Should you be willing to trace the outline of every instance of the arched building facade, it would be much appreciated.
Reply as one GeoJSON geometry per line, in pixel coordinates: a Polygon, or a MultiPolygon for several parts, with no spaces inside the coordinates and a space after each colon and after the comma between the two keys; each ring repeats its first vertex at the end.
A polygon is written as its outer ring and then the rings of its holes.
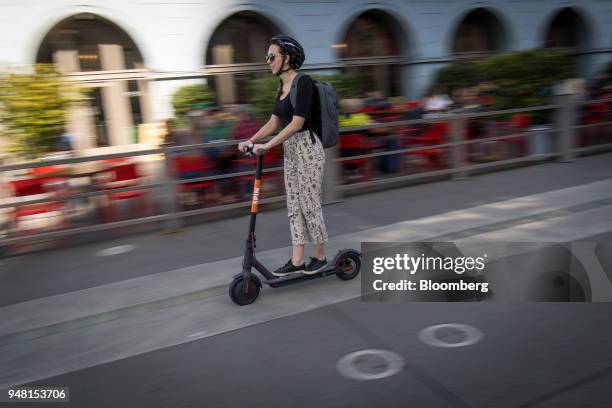
{"type": "Polygon", "coordinates": [[[3,7],[4,24],[0,28],[0,65],[26,65],[38,62],[54,62],[67,77],[90,88],[89,101],[71,113],[71,132],[78,134],[76,148],[83,148],[134,143],[136,127],[141,123],[161,120],[172,116],[171,95],[180,85],[207,80],[216,91],[220,103],[240,103],[246,100],[245,90],[250,79],[268,72],[263,60],[269,36],[282,33],[294,36],[304,45],[307,55],[305,70],[320,73],[346,72],[360,75],[371,90],[390,96],[420,97],[427,90],[436,71],[445,64],[460,58],[474,58],[499,52],[539,47],[568,47],[576,50],[582,75],[591,75],[612,58],[612,8],[597,0],[533,2],[484,1],[414,2],[399,1],[291,2],[282,0],[217,3],[198,1],[191,2],[89,1],[58,0],[53,2],[35,2],[35,7],[19,3],[3,7]]]}

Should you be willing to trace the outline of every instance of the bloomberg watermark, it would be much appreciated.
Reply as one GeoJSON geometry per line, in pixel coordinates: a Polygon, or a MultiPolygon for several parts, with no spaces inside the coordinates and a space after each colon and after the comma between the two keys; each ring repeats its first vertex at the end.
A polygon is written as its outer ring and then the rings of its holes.
{"type": "Polygon", "coordinates": [[[362,301],[510,301],[571,302],[612,301],[612,272],[603,254],[609,252],[604,243],[592,242],[549,243],[513,242],[509,243],[486,242],[416,242],[406,243],[362,242],[362,301]]]}

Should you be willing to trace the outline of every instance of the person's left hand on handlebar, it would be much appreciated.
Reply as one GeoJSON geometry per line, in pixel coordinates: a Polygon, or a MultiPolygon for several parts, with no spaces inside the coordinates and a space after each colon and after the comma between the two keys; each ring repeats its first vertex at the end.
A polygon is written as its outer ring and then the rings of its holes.
{"type": "Polygon", "coordinates": [[[250,140],[246,140],[248,141],[240,142],[238,145],[238,149],[239,151],[244,153],[249,145],[251,144],[250,140]]]}

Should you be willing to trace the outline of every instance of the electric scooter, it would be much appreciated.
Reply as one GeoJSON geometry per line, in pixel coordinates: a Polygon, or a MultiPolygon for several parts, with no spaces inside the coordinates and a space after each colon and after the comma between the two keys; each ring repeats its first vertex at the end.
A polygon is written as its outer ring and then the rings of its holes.
{"type": "MultiPolygon", "coordinates": [[[[361,252],[355,249],[343,249],[338,252],[330,263],[315,274],[306,275],[299,271],[280,277],[275,275],[256,259],[255,252],[256,245],[255,228],[260,192],[262,174],[264,151],[256,151],[257,161],[250,214],[250,222],[242,266],[242,272],[235,275],[229,287],[230,298],[238,305],[249,305],[257,299],[264,283],[274,288],[332,275],[336,276],[342,280],[350,280],[356,277],[359,273],[361,265],[361,252]],[[252,272],[253,267],[261,275],[262,279],[252,272]]],[[[245,152],[249,156],[253,156],[253,145],[249,144],[245,152]]]]}

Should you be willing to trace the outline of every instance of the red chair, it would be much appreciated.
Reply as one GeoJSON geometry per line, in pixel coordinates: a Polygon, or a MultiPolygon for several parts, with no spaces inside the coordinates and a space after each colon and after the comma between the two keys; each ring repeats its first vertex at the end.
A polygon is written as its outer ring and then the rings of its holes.
{"type": "Polygon", "coordinates": [[[110,170],[103,172],[100,176],[106,179],[103,183],[96,185],[96,189],[107,191],[106,200],[102,204],[102,210],[104,221],[115,219],[116,214],[115,209],[114,202],[126,200],[133,200],[138,199],[139,206],[134,209],[146,215],[154,214],[148,198],[148,192],[144,189],[139,189],[117,192],[113,192],[113,190],[126,187],[132,187],[141,184],[142,178],[136,163],[128,163],[124,164],[120,164],[111,168],[110,170]]]}
{"type": "MultiPolygon", "coordinates": [[[[415,144],[425,146],[434,146],[446,143],[450,127],[449,122],[438,122],[433,124],[430,128],[425,129],[419,136],[409,136],[404,138],[403,143],[404,147],[415,146],[415,144]]],[[[424,149],[405,153],[404,154],[424,157],[426,161],[426,167],[433,170],[439,169],[443,168],[445,163],[444,156],[448,148],[435,148],[424,149]]]]}
{"type": "MultiPolygon", "coordinates": [[[[267,152],[264,156],[264,169],[283,166],[283,150],[281,146],[277,146],[267,152]]],[[[262,182],[269,180],[272,185],[274,189],[273,195],[279,195],[283,193],[284,189],[284,180],[282,171],[272,171],[270,172],[264,172],[262,175],[262,182]]]]}
{"type": "Polygon", "coordinates": [[[358,113],[363,113],[367,114],[376,112],[377,110],[377,108],[371,106],[369,107],[364,107],[358,110],[358,113]]]}
{"type": "MultiPolygon", "coordinates": [[[[421,130],[417,128],[408,128],[399,129],[397,132],[400,142],[400,149],[406,149],[415,147],[415,144],[419,144],[418,139],[421,130]]],[[[401,155],[402,159],[400,163],[400,168],[403,173],[409,172],[408,159],[414,156],[409,152],[402,152],[401,155]]]]}
{"type": "MultiPolygon", "coordinates": [[[[240,194],[240,199],[244,201],[250,200],[250,195],[252,192],[252,188],[254,176],[252,175],[244,175],[242,176],[237,176],[234,180],[236,181],[240,194]]],[[[238,157],[234,160],[232,168],[236,169],[235,172],[242,172],[249,171],[255,169],[256,164],[254,158],[250,157],[246,157],[238,157]]]]}
{"type": "Polygon", "coordinates": [[[119,157],[115,158],[107,159],[103,160],[104,163],[113,163],[111,164],[120,163],[124,163],[129,161],[129,158],[127,157],[119,157]]]}
{"type": "MultiPolygon", "coordinates": [[[[592,103],[586,106],[586,113],[582,121],[582,124],[587,125],[593,125],[606,122],[607,112],[606,102],[595,102],[597,103],[592,103]]],[[[605,132],[608,127],[601,125],[603,126],[594,126],[580,129],[579,134],[579,139],[578,144],[582,147],[593,145],[599,143],[600,140],[605,139],[605,132]]]]}
{"type": "MultiPolygon", "coordinates": [[[[208,172],[214,168],[206,156],[199,155],[182,155],[174,158],[174,169],[179,179],[184,180],[192,178],[196,178],[205,177],[208,172]]],[[[195,193],[202,196],[202,205],[204,206],[209,197],[213,205],[218,202],[218,195],[216,182],[213,180],[200,181],[184,183],[179,184],[180,191],[183,196],[188,193],[195,193]],[[210,192],[211,194],[206,194],[210,192]]]]}
{"type": "MultiPolygon", "coordinates": [[[[67,224],[66,209],[66,201],[53,201],[36,204],[31,204],[13,207],[9,217],[9,221],[13,228],[17,231],[20,219],[41,214],[50,214],[55,212],[59,212],[60,220],[60,225],[63,226],[67,224]]],[[[9,184],[14,197],[22,197],[32,200],[37,198],[59,196],[62,195],[49,186],[56,180],[42,177],[36,178],[10,181],[9,184]]]]}
{"type": "MultiPolygon", "coordinates": [[[[370,153],[374,146],[370,141],[366,135],[355,133],[353,134],[340,134],[339,141],[339,145],[342,157],[358,156],[364,154],[370,153]]],[[[372,175],[372,171],[369,158],[362,158],[343,160],[342,162],[343,174],[348,177],[347,173],[356,170],[358,176],[365,181],[371,179],[372,175]]]]}
{"type": "Polygon", "coordinates": [[[45,181],[45,185],[49,187],[49,190],[66,190],[68,187],[68,180],[60,174],[64,170],[65,166],[54,165],[50,166],[47,166],[32,168],[27,173],[38,178],[44,177],[45,181]]]}
{"type": "Polygon", "coordinates": [[[415,108],[419,105],[419,101],[408,101],[404,103],[403,108],[405,110],[411,110],[415,108]]]}
{"type": "Polygon", "coordinates": [[[518,136],[507,139],[505,139],[507,143],[518,148],[520,156],[525,156],[527,151],[527,136],[526,132],[527,128],[531,124],[532,120],[532,116],[527,113],[522,114],[515,114],[511,116],[509,131],[509,134],[521,134],[518,136]]]}
{"type": "Polygon", "coordinates": [[[383,123],[387,123],[399,121],[403,118],[400,114],[393,114],[389,113],[391,114],[387,114],[380,116],[382,117],[377,118],[377,122],[383,123]]]}
{"type": "Polygon", "coordinates": [[[30,169],[28,173],[32,175],[41,176],[52,173],[55,173],[64,169],[64,167],[62,166],[44,166],[42,167],[38,167],[30,169]]]}

